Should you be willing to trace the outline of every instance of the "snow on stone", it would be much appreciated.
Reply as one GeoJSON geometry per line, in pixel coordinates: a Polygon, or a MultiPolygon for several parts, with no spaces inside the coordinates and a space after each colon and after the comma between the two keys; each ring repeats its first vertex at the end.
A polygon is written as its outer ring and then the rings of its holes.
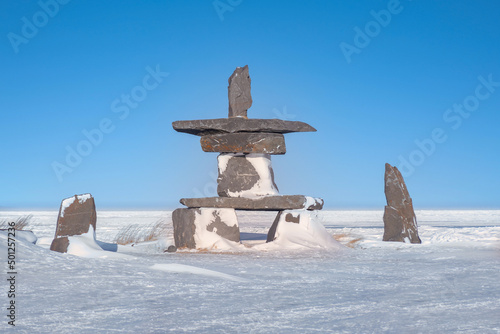
{"type": "Polygon", "coordinates": [[[196,228],[194,237],[197,249],[218,250],[232,250],[240,248],[242,245],[239,243],[225,239],[216,233],[216,227],[211,231],[207,231],[207,226],[211,224],[213,220],[213,212],[216,210],[222,221],[229,226],[238,226],[238,221],[234,209],[222,209],[200,208],[200,213],[195,213],[196,217],[196,228]]]}
{"type": "Polygon", "coordinates": [[[256,246],[257,249],[275,248],[288,249],[308,248],[315,249],[339,250],[344,248],[341,244],[334,239],[331,233],[327,231],[323,225],[319,220],[317,216],[317,211],[297,210],[285,210],[281,216],[275,234],[275,240],[265,245],[256,246]],[[295,218],[299,218],[299,223],[287,222],[285,218],[287,214],[291,214],[295,218]]]}
{"type": "Polygon", "coordinates": [[[316,204],[317,203],[321,203],[325,202],[322,200],[324,199],[318,198],[307,196],[305,196],[306,199],[305,208],[308,208],[316,204]]]}
{"type": "Polygon", "coordinates": [[[256,196],[268,196],[279,195],[279,191],[275,188],[271,174],[272,166],[271,160],[268,154],[253,153],[246,155],[246,159],[250,162],[257,172],[260,178],[260,179],[254,187],[247,192],[256,196]]]}
{"type": "Polygon", "coordinates": [[[95,232],[91,224],[87,233],[81,235],[69,236],[68,239],[69,243],[67,253],[73,255],[81,257],[90,258],[104,258],[111,257],[122,258],[127,257],[127,255],[115,253],[110,251],[104,251],[97,243],[95,239],[95,232]]]}
{"type": "Polygon", "coordinates": [[[79,201],[82,204],[83,203],[92,197],[90,193],[85,194],[79,195],[77,197],[79,201]]]}
{"type": "MultiPolygon", "coordinates": [[[[268,154],[256,153],[245,154],[245,156],[248,162],[250,162],[255,169],[260,178],[257,182],[251,189],[235,192],[228,191],[229,197],[239,197],[254,198],[264,196],[274,196],[279,195],[279,191],[275,187],[271,173],[272,167],[272,163],[270,158],[268,154]]],[[[225,162],[227,167],[227,160],[226,162],[225,162]]]]}
{"type": "Polygon", "coordinates": [[[238,155],[234,153],[224,153],[218,155],[218,162],[219,174],[220,174],[224,173],[227,167],[229,161],[232,157],[238,155]]]}
{"type": "Polygon", "coordinates": [[[16,230],[15,233],[15,238],[18,240],[22,240],[26,241],[30,243],[36,244],[37,242],[37,238],[35,234],[31,231],[23,230],[16,230]]]}
{"type": "Polygon", "coordinates": [[[74,197],[76,196],[73,196],[69,198],[63,200],[61,204],[61,208],[60,213],[61,217],[64,217],[65,210],[72,204],[73,204],[76,198],[74,197]]]}
{"type": "Polygon", "coordinates": [[[78,198],[80,204],[81,203],[82,204],[83,203],[92,197],[90,193],[86,193],[88,194],[77,195],[64,199],[61,204],[61,208],[60,213],[61,217],[64,217],[65,210],[71,205],[73,204],[76,198],[78,198]]]}

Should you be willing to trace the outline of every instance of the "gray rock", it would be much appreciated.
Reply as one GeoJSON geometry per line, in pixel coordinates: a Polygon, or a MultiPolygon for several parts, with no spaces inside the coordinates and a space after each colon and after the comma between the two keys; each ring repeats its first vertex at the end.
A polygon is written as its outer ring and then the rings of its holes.
{"type": "Polygon", "coordinates": [[[282,215],[286,215],[284,217],[284,221],[288,223],[292,223],[299,224],[300,222],[300,214],[295,217],[291,213],[283,211],[279,211],[270,229],[269,229],[267,237],[266,242],[271,242],[275,240],[275,236],[278,225],[280,222],[282,215]]]}
{"type": "Polygon", "coordinates": [[[281,218],[281,216],[283,213],[283,211],[279,211],[268,232],[266,240],[267,243],[271,242],[275,240],[275,236],[277,228],[278,225],[281,218]]]}
{"type": "Polygon", "coordinates": [[[62,253],[66,253],[69,245],[69,241],[68,237],[58,237],[53,240],[50,247],[50,250],[55,251],[62,253]]]}
{"type": "Polygon", "coordinates": [[[385,194],[387,202],[383,218],[384,222],[384,230],[383,241],[396,241],[403,242],[408,241],[411,243],[422,243],[418,235],[418,226],[411,199],[403,178],[397,167],[393,167],[386,163],[385,168],[385,194]]]}
{"type": "Polygon", "coordinates": [[[227,197],[216,197],[194,198],[181,198],[180,203],[190,208],[198,208],[202,207],[211,208],[232,208],[240,210],[251,210],[274,211],[299,209],[316,210],[321,210],[323,206],[323,200],[318,198],[308,198],[302,195],[283,195],[279,196],[267,196],[259,198],[227,197]]]}
{"type": "Polygon", "coordinates": [[[218,184],[217,191],[219,196],[226,197],[248,197],[263,196],[278,195],[279,191],[274,181],[274,174],[271,163],[270,156],[266,154],[253,154],[249,155],[241,154],[220,154],[218,157],[218,184]],[[257,171],[254,164],[260,167],[260,175],[257,171]]]}
{"type": "Polygon", "coordinates": [[[286,149],[284,137],[282,134],[272,133],[256,133],[248,132],[246,133],[231,133],[221,134],[202,136],[200,140],[203,151],[208,152],[235,153],[254,153],[277,154],[286,154],[286,149]]]}
{"type": "Polygon", "coordinates": [[[300,215],[297,215],[297,217],[294,217],[293,214],[289,213],[286,213],[284,218],[286,222],[298,224],[300,223],[300,215]]]}
{"type": "Polygon", "coordinates": [[[67,252],[64,248],[65,242],[63,241],[56,241],[58,238],[84,234],[89,232],[90,227],[92,227],[95,237],[96,225],[96,212],[94,199],[89,193],[68,198],[62,201],[57,222],[55,236],[50,249],[58,251],[67,252]]]}
{"type": "Polygon", "coordinates": [[[247,119],[239,117],[241,118],[226,118],[212,119],[196,120],[176,121],[172,123],[172,125],[175,131],[201,136],[225,133],[250,132],[257,132],[278,133],[282,134],[296,132],[314,132],[317,130],[306,123],[297,121],[289,121],[277,119],[247,119]]]}
{"type": "Polygon", "coordinates": [[[181,208],[173,211],[172,215],[174,235],[174,240],[176,248],[188,248],[192,249],[196,248],[196,244],[194,238],[196,228],[195,223],[195,213],[198,211],[191,209],[185,209],[181,208]]]}
{"type": "MultiPolygon", "coordinates": [[[[211,247],[203,239],[207,232],[214,233],[222,239],[238,242],[240,241],[240,235],[239,228],[234,210],[230,209],[198,208],[194,209],[181,208],[174,210],[172,216],[174,231],[174,236],[175,246],[178,248],[201,249],[211,247]]],[[[212,238],[205,238],[210,239],[209,243],[213,243],[212,238]]]]}
{"type": "Polygon", "coordinates": [[[177,247],[173,245],[170,245],[165,252],[171,253],[175,253],[177,251],[177,247]]]}
{"type": "Polygon", "coordinates": [[[206,225],[206,230],[210,232],[214,232],[220,236],[228,240],[236,242],[240,242],[240,233],[238,225],[228,225],[228,222],[223,221],[220,214],[217,212],[220,210],[207,209],[206,207],[205,210],[212,210],[212,216],[210,220],[210,223],[206,225]]]}
{"type": "Polygon", "coordinates": [[[229,108],[228,117],[247,117],[247,110],[251,107],[252,103],[251,90],[251,78],[250,80],[248,65],[243,66],[245,67],[237,67],[231,76],[229,77],[228,82],[229,83],[228,90],[229,108]]]}

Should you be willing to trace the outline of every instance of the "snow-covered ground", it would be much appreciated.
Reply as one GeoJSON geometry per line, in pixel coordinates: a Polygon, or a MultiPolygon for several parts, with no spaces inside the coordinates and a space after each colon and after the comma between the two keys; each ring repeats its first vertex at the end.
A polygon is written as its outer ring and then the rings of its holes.
{"type": "MultiPolygon", "coordinates": [[[[383,228],[382,211],[322,211],[320,217],[327,230],[346,246],[341,252],[310,249],[264,250],[253,247],[247,251],[225,252],[189,252],[163,253],[163,248],[172,242],[171,224],[164,239],[160,242],[124,247],[102,258],[89,258],[51,252],[48,247],[55,230],[58,211],[20,212],[0,211],[0,220],[33,214],[29,228],[40,238],[37,245],[17,240],[16,331],[30,333],[112,333],[116,332],[131,333],[195,332],[204,333],[429,333],[500,333],[500,210],[465,211],[416,211],[422,245],[382,242],[383,228]]],[[[130,224],[152,225],[160,219],[170,223],[171,212],[151,211],[99,211],[97,223],[97,239],[104,242],[113,242],[118,233],[130,224]]],[[[261,243],[276,214],[238,212],[243,241],[252,246],[261,243]]],[[[0,233],[0,258],[7,269],[7,242],[5,234],[0,233]]],[[[6,278],[4,282],[2,308],[6,314],[8,288],[6,278]]],[[[8,318],[3,314],[0,332],[6,330],[8,318]]]]}

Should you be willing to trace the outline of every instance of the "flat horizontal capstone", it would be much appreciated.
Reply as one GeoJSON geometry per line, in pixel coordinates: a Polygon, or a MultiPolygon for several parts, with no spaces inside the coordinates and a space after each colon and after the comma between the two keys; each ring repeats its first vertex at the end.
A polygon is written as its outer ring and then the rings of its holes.
{"type": "Polygon", "coordinates": [[[196,120],[176,121],[172,123],[174,130],[195,135],[201,136],[224,133],[251,132],[286,133],[299,132],[316,132],[315,128],[303,122],[295,121],[289,121],[277,119],[247,119],[240,117],[234,118],[226,118],[212,119],[196,120]]]}
{"type": "Polygon", "coordinates": [[[255,198],[233,197],[216,197],[194,198],[181,198],[180,203],[190,208],[231,208],[239,210],[261,210],[266,211],[289,210],[301,209],[314,210],[321,210],[323,206],[323,200],[319,198],[315,198],[302,195],[285,195],[281,196],[266,196],[255,198]]]}
{"type": "Polygon", "coordinates": [[[227,133],[202,136],[200,140],[201,145],[204,152],[237,153],[253,153],[276,154],[286,154],[286,148],[283,134],[275,133],[262,133],[246,132],[244,133],[227,133]]]}

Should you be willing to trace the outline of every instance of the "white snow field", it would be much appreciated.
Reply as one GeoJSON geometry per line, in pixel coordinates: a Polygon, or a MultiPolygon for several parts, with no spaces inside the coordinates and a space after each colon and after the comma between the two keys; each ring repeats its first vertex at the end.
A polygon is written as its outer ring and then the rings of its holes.
{"type": "MultiPolygon", "coordinates": [[[[0,220],[33,214],[29,228],[39,237],[36,245],[18,238],[16,258],[16,328],[7,325],[7,270],[4,273],[1,296],[3,314],[0,332],[45,333],[356,333],[500,333],[500,210],[462,211],[430,210],[416,211],[422,245],[382,242],[383,228],[383,211],[322,211],[320,217],[328,232],[332,233],[346,248],[333,250],[299,247],[276,249],[262,244],[276,212],[259,213],[237,212],[245,245],[233,251],[185,251],[174,253],[162,252],[172,241],[171,212],[151,211],[99,211],[96,234],[99,241],[113,242],[118,232],[130,224],[149,226],[162,218],[168,225],[167,235],[162,240],[118,247],[118,252],[93,251],[81,252],[85,257],[53,252],[48,249],[56,227],[57,211],[18,212],[0,211],[0,220]]],[[[5,233],[0,233],[0,258],[7,269],[7,240],[5,233]]]]}

